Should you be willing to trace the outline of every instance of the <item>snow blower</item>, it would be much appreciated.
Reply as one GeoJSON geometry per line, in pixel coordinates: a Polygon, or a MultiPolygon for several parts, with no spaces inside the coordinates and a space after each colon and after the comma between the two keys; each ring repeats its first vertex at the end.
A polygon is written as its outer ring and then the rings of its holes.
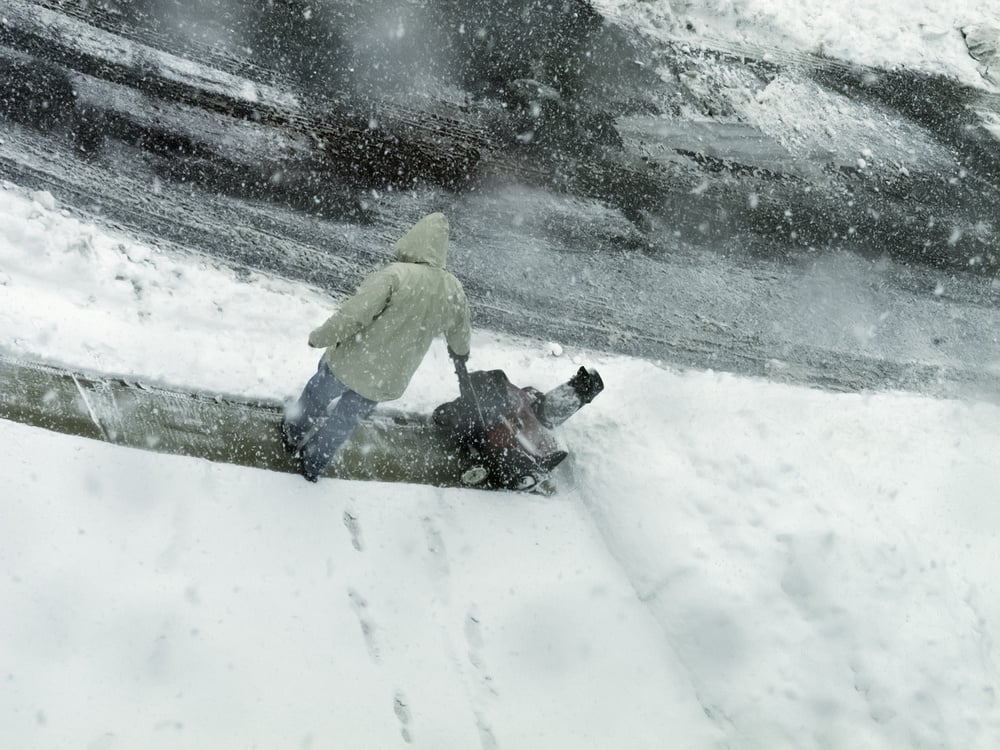
{"type": "Polygon", "coordinates": [[[525,491],[534,490],[556,466],[566,459],[568,453],[552,431],[592,400],[603,390],[604,384],[596,370],[583,367],[568,381],[545,393],[535,388],[514,386],[502,370],[467,372],[464,362],[455,362],[462,396],[435,408],[432,422],[459,457],[462,464],[461,480],[464,485],[525,491]]]}

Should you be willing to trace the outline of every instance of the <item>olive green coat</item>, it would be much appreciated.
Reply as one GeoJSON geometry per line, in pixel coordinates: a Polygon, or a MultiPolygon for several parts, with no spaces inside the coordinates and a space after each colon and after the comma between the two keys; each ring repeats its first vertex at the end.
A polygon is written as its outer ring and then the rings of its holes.
{"type": "Polygon", "coordinates": [[[395,399],[402,395],[436,335],[443,334],[450,349],[458,355],[468,354],[470,346],[470,328],[468,304],[461,284],[446,268],[449,223],[443,214],[435,213],[422,218],[395,245],[396,261],[368,276],[355,293],[323,324],[309,334],[309,346],[326,349],[325,360],[336,377],[350,389],[371,400],[384,401],[395,399]]]}

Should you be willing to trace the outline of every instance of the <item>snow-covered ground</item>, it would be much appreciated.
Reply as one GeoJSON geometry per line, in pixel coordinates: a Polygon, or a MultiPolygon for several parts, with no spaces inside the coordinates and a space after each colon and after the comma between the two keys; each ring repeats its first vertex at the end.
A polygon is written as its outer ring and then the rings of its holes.
{"type": "Polygon", "coordinates": [[[886,68],[904,67],[953,77],[973,86],[990,86],[983,77],[980,65],[971,57],[961,30],[983,24],[1000,30],[1000,6],[993,0],[956,0],[947,3],[933,0],[771,0],[593,0],[596,7],[609,18],[657,38],[729,42],[767,48],[826,55],[833,58],[886,68]]]}
{"type": "MultiPolygon", "coordinates": [[[[0,514],[0,748],[352,747],[503,748],[994,748],[1000,746],[1000,589],[995,574],[1000,550],[1000,407],[902,394],[842,395],[707,372],[682,372],[640,361],[478,332],[470,365],[505,368],[515,382],[550,388],[584,362],[600,368],[608,390],[562,428],[575,457],[576,484],[551,497],[325,480],[314,487],[301,478],[119,448],[0,421],[5,481],[0,514]]],[[[293,396],[316,364],[304,337],[336,304],[316,290],[257,274],[241,275],[197,257],[172,256],[64,215],[54,197],[6,185],[0,196],[0,339],[5,350],[56,362],[199,388],[273,397],[293,396]]],[[[426,410],[457,392],[441,343],[434,347],[400,406],[426,410]]]]}

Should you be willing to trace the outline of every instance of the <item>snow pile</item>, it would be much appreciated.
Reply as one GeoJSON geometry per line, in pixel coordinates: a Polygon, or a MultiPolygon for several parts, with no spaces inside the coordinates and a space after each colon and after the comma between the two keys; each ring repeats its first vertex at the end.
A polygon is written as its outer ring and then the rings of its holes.
{"type": "Polygon", "coordinates": [[[53,196],[44,191],[26,195],[9,185],[0,194],[0,278],[5,302],[0,308],[0,341],[7,341],[18,351],[63,364],[100,371],[140,373],[153,380],[182,383],[194,371],[202,388],[223,391],[238,390],[249,395],[273,395],[271,388],[286,375],[289,361],[311,368],[317,357],[303,346],[308,332],[332,311],[332,302],[315,290],[254,273],[239,275],[229,268],[215,266],[202,257],[173,258],[121,236],[114,237],[57,209],[53,196]]]}
{"type": "Polygon", "coordinates": [[[785,0],[706,0],[679,3],[668,0],[595,0],[595,6],[609,18],[657,38],[731,42],[773,51],[788,50],[820,54],[857,63],[889,68],[904,67],[954,77],[974,86],[986,85],[978,63],[970,55],[962,31],[963,27],[985,24],[1000,25],[1000,11],[995,0],[958,0],[946,4],[931,0],[885,0],[859,3],[848,0],[805,0],[791,4],[785,0]]]}
{"type": "Polygon", "coordinates": [[[741,118],[775,138],[796,157],[802,159],[819,159],[853,167],[885,170],[892,174],[915,167],[957,177],[959,173],[954,156],[923,129],[885,108],[869,105],[861,110],[844,95],[829,90],[812,81],[790,76],[779,75],[756,95],[734,96],[730,99],[741,118]]]}
{"type": "MultiPolygon", "coordinates": [[[[563,428],[575,456],[577,484],[553,498],[326,480],[313,487],[299,478],[117,448],[0,421],[7,481],[0,514],[0,650],[7,697],[0,705],[0,746],[166,747],[413,746],[430,748],[679,747],[801,748],[1000,747],[1000,590],[994,574],[1000,524],[998,407],[896,394],[840,395],[725,375],[665,370],[641,361],[565,349],[557,342],[521,342],[478,331],[471,365],[505,368],[514,382],[551,388],[583,361],[598,366],[609,388],[563,428]]],[[[76,365],[159,377],[175,384],[272,396],[293,394],[316,364],[303,336],[333,305],[314,290],[256,275],[244,278],[195,258],[170,257],[61,214],[51,195],[0,191],[1,337],[11,351],[76,365]]],[[[455,386],[442,344],[419,370],[405,405],[424,409],[453,396],[455,386]]]]}
{"type": "Polygon", "coordinates": [[[982,75],[994,83],[1000,85],[1000,20],[994,24],[974,24],[967,26],[962,29],[969,52],[980,64],[979,70],[982,75]]]}

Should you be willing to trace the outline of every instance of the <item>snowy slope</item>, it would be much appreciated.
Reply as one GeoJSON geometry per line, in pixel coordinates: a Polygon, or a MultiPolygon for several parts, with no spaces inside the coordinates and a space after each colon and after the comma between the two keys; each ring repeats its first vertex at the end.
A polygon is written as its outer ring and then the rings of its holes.
{"type": "MultiPolygon", "coordinates": [[[[551,498],[329,480],[312,487],[301,479],[106,446],[0,421],[7,489],[0,504],[0,652],[7,692],[0,704],[0,747],[395,747],[488,747],[991,748],[1000,745],[999,587],[993,574],[1000,551],[998,406],[897,394],[841,395],[706,372],[689,372],[476,331],[471,365],[505,368],[515,382],[550,387],[584,361],[601,369],[609,389],[565,426],[563,436],[575,453],[577,485],[551,498]]],[[[61,214],[56,199],[7,186],[0,194],[0,339],[10,351],[72,365],[148,376],[178,385],[280,397],[294,394],[316,363],[303,338],[336,304],[313,289],[164,254],[61,214]]],[[[455,394],[444,345],[436,344],[402,405],[423,410],[455,394]]]]}

